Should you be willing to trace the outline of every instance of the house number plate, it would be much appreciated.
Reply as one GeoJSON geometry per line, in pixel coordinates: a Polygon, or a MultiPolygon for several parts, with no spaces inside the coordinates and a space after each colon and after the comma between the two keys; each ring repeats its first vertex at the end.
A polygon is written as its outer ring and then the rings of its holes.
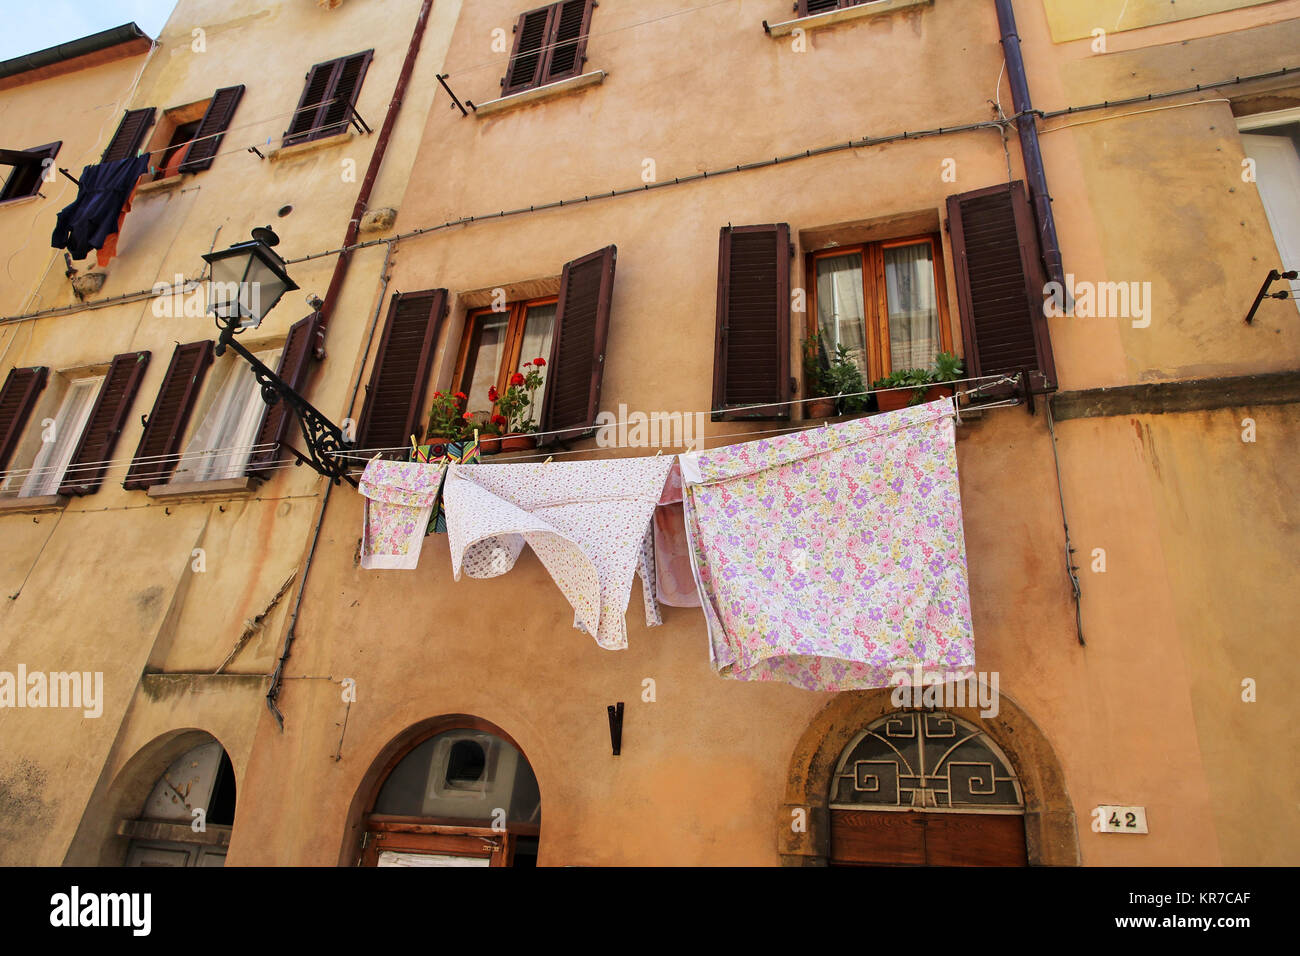
{"type": "Polygon", "coordinates": [[[1110,833],[1145,834],[1149,833],[1144,806],[1121,806],[1103,805],[1094,809],[1094,828],[1097,832],[1110,833]]]}

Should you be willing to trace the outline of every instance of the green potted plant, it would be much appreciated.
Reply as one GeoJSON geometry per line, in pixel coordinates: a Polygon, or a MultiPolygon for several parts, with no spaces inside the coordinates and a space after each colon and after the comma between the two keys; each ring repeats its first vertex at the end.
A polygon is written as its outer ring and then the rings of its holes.
{"type": "Polygon", "coordinates": [[[892,391],[879,391],[876,396],[878,408],[882,411],[891,411],[953,395],[953,385],[947,384],[960,378],[963,372],[963,363],[953,353],[940,352],[929,369],[910,369],[898,370],[872,383],[872,389],[892,389],[892,391]]]}
{"type": "Polygon", "coordinates": [[[425,434],[425,441],[430,445],[443,444],[458,441],[465,437],[467,430],[468,413],[464,410],[468,397],[462,392],[449,393],[435,392],[425,434]]]}
{"type": "Polygon", "coordinates": [[[539,357],[524,364],[521,372],[514,373],[511,377],[505,394],[497,396],[494,389],[488,396],[495,402],[496,413],[491,422],[500,430],[499,451],[521,451],[535,448],[537,443],[534,433],[538,427],[532,416],[535,405],[535,394],[543,382],[542,368],[546,365],[545,358],[539,357]]]}
{"type": "Polygon", "coordinates": [[[808,400],[803,403],[804,418],[827,418],[836,415],[836,399],[828,394],[825,380],[827,370],[823,362],[820,330],[814,329],[805,339],[803,345],[804,394],[808,400]]]}
{"type": "Polygon", "coordinates": [[[825,391],[836,399],[838,413],[842,415],[856,414],[865,411],[868,406],[870,396],[861,394],[867,390],[861,371],[844,344],[837,344],[834,356],[824,374],[822,380],[825,391]]]}

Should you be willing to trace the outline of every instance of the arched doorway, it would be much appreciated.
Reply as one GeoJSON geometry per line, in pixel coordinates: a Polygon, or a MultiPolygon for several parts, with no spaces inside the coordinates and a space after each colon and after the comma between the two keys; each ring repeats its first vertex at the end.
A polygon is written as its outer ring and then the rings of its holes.
{"type": "Polygon", "coordinates": [[[844,749],[833,774],[830,798],[830,845],[828,862],[832,865],[937,865],[1022,866],[1027,864],[1023,798],[1017,774],[997,744],[983,730],[945,712],[906,712],[880,718],[857,734],[844,749]]]}
{"type": "MultiPolygon", "coordinates": [[[[918,786],[899,787],[899,803],[921,799],[922,806],[892,811],[898,828],[904,812],[924,813],[927,834],[932,819],[952,810],[989,816],[1019,817],[1028,865],[1078,865],[1080,858],[1075,812],[1065,786],[1064,770],[1049,740],[1023,709],[1006,693],[999,693],[997,714],[985,717],[975,708],[953,708],[943,715],[921,708],[902,711],[891,702],[892,689],[837,693],[811,720],[797,742],[788,767],[785,798],[778,815],[778,852],[784,866],[815,866],[833,863],[833,807],[861,813],[879,812],[879,806],[865,810],[842,789],[843,774],[859,759],[873,759],[872,746],[884,747],[879,740],[853,756],[869,730],[884,719],[921,716],[954,718],[984,735],[970,741],[989,763],[988,753],[996,757],[995,794],[1006,794],[1011,784],[1019,793],[1021,807],[984,805],[975,811],[968,802],[990,784],[978,783],[976,770],[956,770],[960,800],[956,807],[940,808],[937,783],[929,781],[918,799],[918,786]]],[[[944,747],[927,766],[936,769],[944,747]]],[[[952,771],[948,773],[947,793],[952,794],[952,771]]],[[[868,793],[875,784],[863,777],[868,793]]],[[[834,839],[844,838],[836,825],[834,839]]],[[[1014,821],[999,825],[1014,828],[1014,821]]]]}
{"type": "Polygon", "coordinates": [[[130,838],[124,863],[128,866],[219,867],[224,865],[233,825],[236,797],[235,775],[229,756],[219,742],[209,737],[174,760],[156,780],[137,817],[121,821],[118,833],[130,838]]]}
{"type": "Polygon", "coordinates": [[[497,727],[472,716],[438,718],[416,734],[386,763],[364,809],[361,866],[536,866],[541,824],[541,798],[534,772],[516,743],[497,727]]]}

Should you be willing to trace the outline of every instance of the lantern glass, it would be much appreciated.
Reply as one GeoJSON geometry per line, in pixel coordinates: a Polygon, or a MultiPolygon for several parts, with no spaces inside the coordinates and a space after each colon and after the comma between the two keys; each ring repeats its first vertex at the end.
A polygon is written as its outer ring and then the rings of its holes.
{"type": "Polygon", "coordinates": [[[211,266],[209,293],[209,310],[222,318],[236,320],[240,328],[256,327],[285,293],[297,288],[285,271],[283,260],[262,242],[254,240],[203,257],[211,266]]]}

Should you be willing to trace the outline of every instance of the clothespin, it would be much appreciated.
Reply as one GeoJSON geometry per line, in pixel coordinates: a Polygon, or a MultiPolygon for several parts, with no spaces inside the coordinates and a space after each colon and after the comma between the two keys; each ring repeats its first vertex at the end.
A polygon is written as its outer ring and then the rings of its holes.
{"type": "Polygon", "coordinates": [[[553,456],[548,456],[546,460],[542,463],[545,464],[543,465],[551,463],[553,460],[553,456]]]}
{"type": "Polygon", "coordinates": [[[413,456],[418,456],[418,450],[415,436],[410,434],[410,439],[413,456]]]}
{"type": "Polygon", "coordinates": [[[955,421],[956,425],[960,426],[962,422],[958,397],[954,390],[952,398],[955,421]]]}
{"type": "Polygon", "coordinates": [[[656,456],[654,457],[658,457],[662,456],[662,449],[661,447],[658,451],[657,449],[656,456]]]}

